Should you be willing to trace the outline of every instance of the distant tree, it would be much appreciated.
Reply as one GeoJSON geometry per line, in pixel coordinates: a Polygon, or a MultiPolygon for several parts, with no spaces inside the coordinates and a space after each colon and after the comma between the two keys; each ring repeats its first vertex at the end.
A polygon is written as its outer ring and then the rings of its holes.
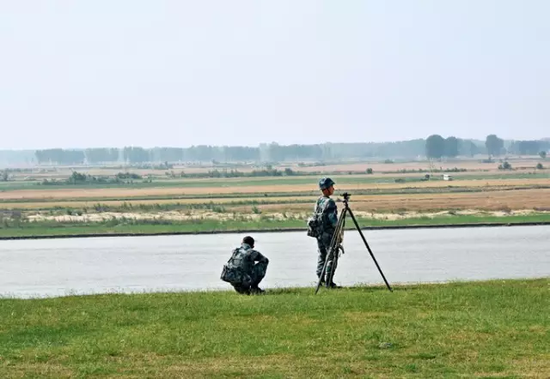
{"type": "Polygon", "coordinates": [[[285,168],[284,173],[286,174],[284,175],[291,176],[295,174],[293,170],[290,168],[285,168]]]}
{"type": "Polygon", "coordinates": [[[458,155],[464,156],[468,156],[472,157],[478,153],[478,148],[476,144],[472,141],[470,140],[458,139],[458,155]]]}
{"type": "Polygon", "coordinates": [[[523,141],[517,141],[512,144],[511,149],[516,153],[522,155],[536,155],[540,152],[543,147],[542,141],[532,140],[525,140],[523,141]]]}
{"type": "Polygon", "coordinates": [[[80,164],[84,162],[85,156],[83,151],[77,150],[65,150],[57,148],[57,149],[36,150],[35,154],[37,159],[39,163],[48,162],[60,164],[80,164]]]}
{"type": "Polygon", "coordinates": [[[7,182],[9,178],[9,172],[7,169],[3,171],[0,177],[0,181],[7,182]]]}
{"type": "Polygon", "coordinates": [[[545,151],[541,151],[540,153],[539,151],[539,155],[542,159],[546,159],[547,155],[547,152],[545,151]]]}
{"type": "Polygon", "coordinates": [[[371,174],[373,174],[373,169],[371,168],[367,168],[366,173],[370,175],[371,174]]]}
{"type": "Polygon", "coordinates": [[[543,167],[542,163],[538,163],[536,167],[536,168],[540,170],[544,169],[544,165],[543,167]]]}
{"type": "Polygon", "coordinates": [[[87,178],[88,178],[86,174],[79,173],[75,171],[74,171],[67,181],[70,183],[74,184],[77,183],[86,182],[87,178]]]}
{"type": "Polygon", "coordinates": [[[154,148],[152,154],[157,161],[165,162],[165,164],[168,168],[167,162],[177,162],[183,159],[184,152],[184,148],[175,148],[165,147],[163,148],[154,148]]]}
{"type": "Polygon", "coordinates": [[[486,142],[485,144],[489,155],[492,156],[499,156],[504,146],[504,141],[496,136],[495,134],[491,134],[486,137],[486,142]]]}
{"type": "Polygon", "coordinates": [[[119,151],[115,148],[90,148],[85,150],[85,154],[86,158],[89,163],[112,162],[116,162],[118,159],[119,151]]]}
{"type": "Polygon", "coordinates": [[[452,136],[445,139],[445,148],[444,155],[448,157],[455,157],[458,155],[458,151],[459,143],[457,138],[452,136]]]}
{"type": "Polygon", "coordinates": [[[472,156],[472,157],[478,153],[478,146],[474,143],[470,141],[470,156],[472,156]]]}
{"type": "Polygon", "coordinates": [[[432,135],[427,138],[425,145],[425,150],[427,158],[434,158],[438,159],[442,157],[445,153],[446,146],[444,138],[439,135],[432,135]]]}
{"type": "Polygon", "coordinates": [[[119,172],[116,176],[116,178],[121,179],[142,179],[142,176],[138,174],[126,172],[127,173],[119,172]]]}
{"type": "Polygon", "coordinates": [[[509,162],[505,161],[503,164],[499,165],[498,169],[501,170],[512,170],[512,166],[509,162]]]}
{"type": "Polygon", "coordinates": [[[123,154],[124,160],[129,162],[130,163],[141,163],[146,162],[150,160],[149,150],[139,147],[124,147],[123,154]]]}

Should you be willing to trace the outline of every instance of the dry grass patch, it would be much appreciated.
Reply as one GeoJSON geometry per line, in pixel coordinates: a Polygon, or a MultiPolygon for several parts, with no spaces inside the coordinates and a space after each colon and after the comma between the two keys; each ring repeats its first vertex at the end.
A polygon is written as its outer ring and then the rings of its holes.
{"type": "Polygon", "coordinates": [[[267,201],[275,203],[280,202],[288,202],[309,199],[313,202],[318,198],[315,196],[311,197],[273,197],[267,197],[219,198],[214,197],[210,198],[162,199],[140,200],[101,200],[101,199],[90,201],[58,201],[38,202],[34,201],[28,202],[7,202],[1,204],[2,208],[7,209],[21,209],[23,210],[57,208],[89,208],[94,206],[99,203],[102,205],[116,207],[127,205],[137,206],[144,205],[150,206],[158,204],[162,205],[171,204],[206,204],[210,203],[228,205],[244,201],[251,202],[265,202],[267,201]]]}
{"type": "Polygon", "coordinates": [[[5,378],[51,378],[59,379],[68,378],[75,378],[75,370],[57,363],[47,362],[39,362],[33,363],[29,362],[22,365],[11,362],[3,362],[0,358],[0,377],[5,378]]]}
{"type": "Polygon", "coordinates": [[[237,219],[256,220],[260,218],[260,215],[251,214],[247,215],[237,215],[230,213],[222,213],[207,211],[198,211],[179,212],[175,211],[157,212],[105,212],[76,215],[56,215],[34,214],[28,215],[29,221],[36,222],[48,221],[81,223],[86,222],[101,222],[112,219],[129,220],[165,220],[178,221],[201,220],[205,220],[228,221],[237,219]]]}
{"type": "MultiPolygon", "coordinates": [[[[267,212],[263,211],[259,214],[252,212],[241,213],[229,212],[224,213],[200,210],[181,212],[175,211],[153,212],[105,212],[76,215],[50,215],[38,213],[26,215],[29,221],[34,222],[54,221],[61,223],[97,223],[115,219],[123,221],[160,220],[179,222],[195,220],[207,221],[208,220],[224,222],[231,221],[261,221],[267,218],[271,221],[302,220],[304,225],[309,213],[304,210],[297,209],[283,212],[267,212]]],[[[400,211],[396,213],[354,210],[354,214],[357,218],[390,221],[424,218],[447,218],[451,216],[450,211],[400,211]]],[[[550,214],[550,212],[543,212],[532,210],[490,211],[465,209],[465,210],[452,210],[452,216],[496,217],[540,215],[550,214]]]]}

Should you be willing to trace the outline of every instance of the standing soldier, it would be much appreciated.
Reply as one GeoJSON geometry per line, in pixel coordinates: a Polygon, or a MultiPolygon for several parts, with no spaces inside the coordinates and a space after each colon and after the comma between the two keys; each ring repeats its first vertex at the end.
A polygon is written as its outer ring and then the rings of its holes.
{"type": "Polygon", "coordinates": [[[264,293],[265,291],[258,287],[259,284],[265,276],[269,260],[254,248],[255,239],[247,235],[242,241],[241,246],[233,250],[232,255],[228,262],[223,267],[221,279],[231,284],[238,293],[245,294],[255,294],[264,293]]]}
{"type": "MultiPolygon", "coordinates": [[[[319,187],[322,192],[322,194],[317,201],[315,207],[315,213],[318,225],[317,240],[318,248],[317,277],[321,278],[323,268],[338,221],[338,215],[337,206],[334,200],[330,198],[334,191],[334,186],[335,182],[329,178],[322,178],[319,182],[319,187]]],[[[332,260],[327,263],[327,273],[336,270],[336,266],[333,267],[333,262],[332,260]]],[[[328,285],[333,288],[338,287],[333,281],[328,285]]],[[[321,283],[325,284],[325,279],[323,276],[321,283]]]]}

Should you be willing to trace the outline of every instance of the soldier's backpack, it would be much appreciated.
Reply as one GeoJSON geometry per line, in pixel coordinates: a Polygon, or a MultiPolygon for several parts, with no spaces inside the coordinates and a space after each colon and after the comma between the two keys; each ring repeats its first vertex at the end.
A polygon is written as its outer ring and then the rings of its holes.
{"type": "Polygon", "coordinates": [[[241,283],[245,282],[246,275],[245,274],[240,268],[236,267],[230,267],[226,264],[224,264],[222,270],[222,272],[220,278],[222,280],[229,283],[241,283]]]}
{"type": "Polygon", "coordinates": [[[314,238],[316,238],[320,235],[319,231],[320,227],[319,219],[316,213],[314,215],[308,218],[307,223],[307,236],[314,238]]]}
{"type": "Polygon", "coordinates": [[[320,237],[322,233],[322,218],[321,220],[323,209],[320,209],[319,204],[317,203],[314,211],[312,216],[308,218],[307,223],[307,236],[314,238],[320,237]]]}
{"type": "Polygon", "coordinates": [[[229,259],[227,263],[223,265],[222,271],[220,277],[221,280],[229,283],[246,285],[250,281],[250,277],[245,273],[239,265],[239,249],[237,248],[233,250],[231,258],[229,259]]]}

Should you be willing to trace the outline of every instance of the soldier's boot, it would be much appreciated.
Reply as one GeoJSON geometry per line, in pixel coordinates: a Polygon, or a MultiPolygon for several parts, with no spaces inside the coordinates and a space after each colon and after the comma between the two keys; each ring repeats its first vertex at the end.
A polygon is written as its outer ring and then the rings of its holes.
{"type": "Polygon", "coordinates": [[[247,295],[251,294],[250,287],[245,286],[237,284],[234,284],[233,286],[237,293],[247,295]]]}
{"type": "MultiPolygon", "coordinates": [[[[342,287],[338,285],[331,279],[330,283],[329,283],[325,286],[328,288],[340,288],[342,287]]],[[[325,285],[325,281],[323,278],[322,284],[325,285]]],[[[328,271],[327,276],[330,276],[330,274],[328,271]]]]}
{"type": "Polygon", "coordinates": [[[257,286],[251,286],[250,291],[251,294],[260,294],[265,293],[265,290],[264,290],[260,288],[256,285],[257,286]]]}

